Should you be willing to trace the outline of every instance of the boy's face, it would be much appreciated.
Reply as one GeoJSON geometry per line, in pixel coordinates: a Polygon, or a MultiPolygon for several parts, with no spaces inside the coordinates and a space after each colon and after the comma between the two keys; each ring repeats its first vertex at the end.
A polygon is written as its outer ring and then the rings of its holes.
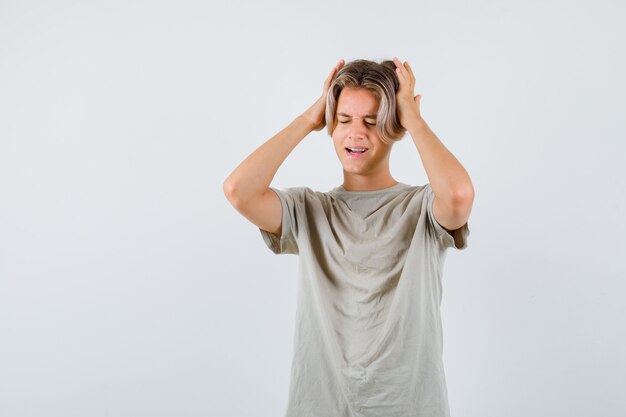
{"type": "Polygon", "coordinates": [[[336,113],[337,123],[332,135],[335,150],[344,169],[344,174],[357,174],[361,175],[376,174],[381,170],[388,170],[390,152],[393,145],[387,145],[380,140],[379,131],[376,125],[376,117],[378,110],[379,102],[373,93],[367,90],[347,87],[341,91],[338,101],[336,113]],[[364,153],[350,152],[347,147],[368,148],[364,153]]]}

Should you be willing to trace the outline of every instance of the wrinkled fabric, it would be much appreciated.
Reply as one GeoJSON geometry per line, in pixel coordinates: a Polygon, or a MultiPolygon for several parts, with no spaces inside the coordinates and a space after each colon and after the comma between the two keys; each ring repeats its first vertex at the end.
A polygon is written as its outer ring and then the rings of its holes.
{"type": "Polygon", "coordinates": [[[298,254],[298,297],[289,394],[285,417],[446,417],[450,415],[442,357],[443,343],[440,307],[442,296],[442,273],[447,248],[465,249],[469,233],[468,223],[451,233],[438,224],[432,212],[433,192],[430,184],[416,186],[400,183],[386,189],[371,191],[346,191],[342,185],[327,192],[315,191],[307,187],[271,188],[279,197],[282,205],[282,234],[278,236],[259,228],[267,247],[276,254],[298,254]]]}

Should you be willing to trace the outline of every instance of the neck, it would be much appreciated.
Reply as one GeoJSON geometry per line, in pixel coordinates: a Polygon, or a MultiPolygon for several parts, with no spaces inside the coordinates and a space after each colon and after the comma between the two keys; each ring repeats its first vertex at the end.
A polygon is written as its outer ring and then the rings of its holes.
{"type": "Polygon", "coordinates": [[[381,176],[373,178],[368,176],[348,175],[344,174],[344,181],[342,185],[346,191],[373,191],[388,188],[398,184],[398,182],[389,174],[386,176],[381,176]]]}

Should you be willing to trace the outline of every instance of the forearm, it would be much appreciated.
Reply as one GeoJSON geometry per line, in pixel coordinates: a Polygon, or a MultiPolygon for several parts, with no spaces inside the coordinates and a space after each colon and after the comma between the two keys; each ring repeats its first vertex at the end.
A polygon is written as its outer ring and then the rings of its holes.
{"type": "Polygon", "coordinates": [[[419,153],[423,165],[434,193],[440,199],[454,204],[464,199],[473,199],[474,190],[470,177],[464,168],[455,157],[443,144],[429,127],[421,117],[412,121],[407,128],[419,153]]]}
{"type": "Polygon", "coordinates": [[[247,198],[253,198],[265,192],[270,185],[277,171],[289,154],[313,129],[309,120],[300,115],[293,120],[290,124],[264,143],[238,165],[224,182],[224,191],[231,200],[241,201],[247,198]]]}

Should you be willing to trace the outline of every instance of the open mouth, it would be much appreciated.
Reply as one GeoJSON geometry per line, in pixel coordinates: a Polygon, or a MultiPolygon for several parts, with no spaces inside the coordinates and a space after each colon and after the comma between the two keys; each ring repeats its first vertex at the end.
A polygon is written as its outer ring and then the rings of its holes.
{"type": "Polygon", "coordinates": [[[369,148],[357,147],[346,147],[345,150],[347,159],[351,160],[355,160],[365,158],[365,154],[367,153],[368,149],[369,148]]]}
{"type": "Polygon", "coordinates": [[[363,147],[347,147],[345,148],[348,153],[358,155],[356,154],[361,154],[365,153],[368,149],[363,147]]]}

